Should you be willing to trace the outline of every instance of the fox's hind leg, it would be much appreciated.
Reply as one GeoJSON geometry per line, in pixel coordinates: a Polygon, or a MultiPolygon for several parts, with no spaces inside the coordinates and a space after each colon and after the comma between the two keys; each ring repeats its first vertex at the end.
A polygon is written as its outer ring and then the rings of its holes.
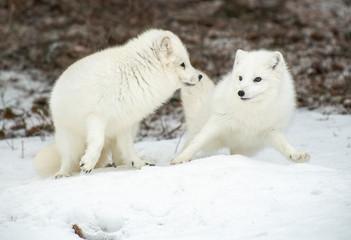
{"type": "Polygon", "coordinates": [[[61,163],[60,170],[55,174],[55,178],[67,177],[72,175],[75,172],[79,172],[79,166],[78,164],[80,159],[84,152],[84,139],[75,134],[67,128],[56,127],[55,140],[57,148],[61,156],[61,163]]]}
{"type": "Polygon", "coordinates": [[[126,128],[122,131],[118,133],[116,142],[115,154],[116,158],[115,158],[114,162],[117,161],[117,165],[121,160],[124,164],[130,162],[132,166],[139,169],[143,166],[148,165],[154,165],[152,164],[147,162],[138,157],[135,151],[134,146],[134,137],[136,133],[137,129],[137,125],[134,125],[130,128],[126,128]],[[118,155],[122,157],[120,159],[118,155]]]}
{"type": "Polygon", "coordinates": [[[285,136],[281,131],[276,130],[272,130],[267,136],[269,144],[277,150],[283,155],[287,158],[295,162],[304,163],[302,162],[307,162],[310,158],[310,154],[304,152],[300,152],[294,149],[285,136]]]}

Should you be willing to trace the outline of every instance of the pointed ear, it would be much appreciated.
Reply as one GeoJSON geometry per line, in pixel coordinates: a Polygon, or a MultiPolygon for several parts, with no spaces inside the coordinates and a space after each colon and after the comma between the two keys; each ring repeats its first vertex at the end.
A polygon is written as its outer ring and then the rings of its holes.
{"type": "Polygon", "coordinates": [[[164,53],[166,57],[167,56],[168,56],[172,54],[173,52],[173,48],[171,39],[168,36],[164,36],[159,39],[158,44],[160,51],[164,53]]]}
{"type": "Polygon", "coordinates": [[[244,51],[240,49],[238,49],[236,53],[234,64],[234,66],[238,65],[238,64],[242,59],[242,58],[246,56],[248,52],[244,51]]]}
{"type": "Polygon", "coordinates": [[[274,51],[276,52],[273,52],[272,56],[269,61],[269,66],[274,70],[279,70],[281,67],[284,61],[282,54],[278,51],[274,51]]]}

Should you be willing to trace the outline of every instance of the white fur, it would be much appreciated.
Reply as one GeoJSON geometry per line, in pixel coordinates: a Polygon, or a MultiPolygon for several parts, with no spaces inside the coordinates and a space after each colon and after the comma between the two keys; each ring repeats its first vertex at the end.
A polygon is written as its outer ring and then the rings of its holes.
{"type": "MultiPolygon", "coordinates": [[[[211,94],[209,93],[214,89],[215,85],[209,77],[205,73],[201,72],[201,74],[203,77],[201,81],[195,86],[186,86],[182,87],[180,93],[183,104],[183,108],[185,116],[185,119],[187,127],[187,135],[191,136],[195,135],[206,122],[209,114],[209,109],[207,105],[202,103],[207,102],[207,98],[209,98],[211,94]]],[[[191,139],[188,136],[187,140],[191,139]]],[[[187,145],[187,143],[184,144],[187,145]]]]}
{"type": "MultiPolygon", "coordinates": [[[[225,77],[212,91],[207,88],[201,92],[201,84],[185,91],[194,90],[193,94],[182,94],[182,99],[185,110],[188,138],[182,151],[171,163],[175,164],[189,161],[199,150],[210,151],[225,147],[229,148],[231,154],[239,154],[250,156],[256,153],[266,146],[272,146],[289,159],[298,162],[306,162],[310,157],[309,153],[299,152],[293,148],[285,137],[284,132],[289,122],[295,108],[295,92],[292,78],[281,53],[262,50],[250,52],[238,50],[236,56],[232,72],[225,77]],[[244,91],[245,95],[239,97],[239,91],[244,91]],[[194,103],[199,101],[199,95],[202,100],[200,105],[194,103]],[[260,82],[253,81],[258,77],[262,78],[260,82]]],[[[203,78],[202,84],[210,79],[203,78]]]]}
{"type": "MultiPolygon", "coordinates": [[[[197,84],[201,77],[191,64],[185,47],[176,35],[168,31],[152,29],[131,40],[124,45],[107,49],[88,56],[72,64],[58,79],[51,94],[50,106],[55,127],[55,146],[50,146],[56,151],[41,150],[35,158],[35,165],[40,166],[46,161],[61,161],[60,168],[56,173],[56,177],[68,176],[78,171],[90,172],[97,164],[101,165],[106,159],[108,154],[112,152],[112,158],[115,164],[131,163],[134,167],[139,168],[147,163],[136,155],[133,144],[133,140],[141,120],[154,111],[172,95],[176,89],[180,88],[183,84],[192,85],[197,84]],[[185,68],[181,66],[184,62],[185,68]]],[[[46,169],[51,175],[54,169],[46,169]]],[[[48,173],[40,173],[47,176],[48,173]]]]}

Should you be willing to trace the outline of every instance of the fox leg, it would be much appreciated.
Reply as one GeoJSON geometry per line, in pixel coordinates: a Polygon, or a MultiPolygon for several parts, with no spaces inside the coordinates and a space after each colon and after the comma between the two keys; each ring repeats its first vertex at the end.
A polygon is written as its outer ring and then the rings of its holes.
{"type": "Polygon", "coordinates": [[[107,163],[108,157],[111,151],[111,149],[110,145],[106,145],[106,141],[105,139],[105,144],[102,150],[98,161],[95,166],[95,168],[103,168],[105,167],[107,163]]]}
{"type": "Polygon", "coordinates": [[[171,161],[171,165],[177,164],[190,161],[193,156],[199,151],[200,151],[202,147],[217,135],[219,134],[218,124],[219,123],[211,119],[209,119],[209,120],[202,128],[194,138],[190,141],[189,142],[179,155],[171,161]]]}
{"type": "Polygon", "coordinates": [[[280,131],[276,130],[272,130],[267,136],[269,144],[287,158],[295,162],[307,162],[310,158],[310,154],[304,152],[300,152],[294,149],[287,139],[285,135],[280,131]]]}
{"type": "Polygon", "coordinates": [[[127,128],[117,134],[117,142],[114,150],[115,154],[115,158],[114,160],[115,164],[119,164],[121,162],[126,162],[124,163],[130,162],[132,166],[138,169],[139,169],[143,166],[148,165],[154,165],[145,161],[138,157],[135,151],[134,145],[135,127],[135,126],[130,127],[132,128],[127,128]],[[116,156],[120,155],[120,157],[116,156]]]}
{"type": "Polygon", "coordinates": [[[99,116],[92,115],[87,118],[86,123],[86,141],[87,145],[85,153],[81,159],[80,164],[80,166],[81,170],[87,173],[91,172],[91,171],[95,166],[98,161],[101,154],[101,152],[104,146],[105,125],[105,122],[98,117],[99,116]]]}
{"type": "Polygon", "coordinates": [[[117,144],[117,140],[115,136],[112,140],[111,138],[110,147],[112,155],[112,160],[114,164],[116,167],[124,164],[124,162],[122,158],[121,151],[119,150],[119,146],[117,144]]]}
{"type": "Polygon", "coordinates": [[[84,152],[84,139],[78,136],[73,133],[68,129],[61,127],[56,127],[55,140],[58,152],[60,153],[61,159],[61,165],[59,171],[55,174],[55,178],[67,177],[72,175],[75,172],[79,172],[79,167],[78,163],[80,159],[84,152]]]}

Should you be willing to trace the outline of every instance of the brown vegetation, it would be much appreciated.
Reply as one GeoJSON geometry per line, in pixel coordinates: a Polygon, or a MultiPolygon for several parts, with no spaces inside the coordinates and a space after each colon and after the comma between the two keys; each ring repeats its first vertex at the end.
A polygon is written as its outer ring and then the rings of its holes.
{"type": "MultiPolygon", "coordinates": [[[[306,0],[281,1],[277,0],[264,1],[258,0],[226,0],[210,1],[188,0],[156,0],[152,1],[134,0],[73,0],[7,0],[0,3],[0,70],[28,71],[34,80],[41,81],[50,89],[56,79],[64,69],[78,59],[100,49],[123,43],[148,28],[160,28],[172,30],[186,43],[194,66],[204,71],[215,80],[231,69],[235,52],[238,48],[249,50],[261,48],[279,50],[285,56],[295,79],[299,106],[311,109],[330,109],[339,113],[351,113],[351,0],[320,1],[306,0]]],[[[44,95],[40,96],[33,103],[30,114],[41,114],[48,117],[47,101],[48,91],[44,95]]],[[[9,108],[0,109],[1,119],[24,117],[23,113],[19,117],[9,108]]],[[[12,132],[5,129],[0,130],[0,137],[10,136],[12,132]]],[[[171,104],[166,108],[172,111],[177,104],[171,104]]],[[[47,129],[50,124],[46,122],[42,127],[47,129]]],[[[34,128],[30,133],[36,135],[37,133],[34,128]]],[[[161,110],[162,114],[167,114],[166,110],[161,110]]],[[[147,126],[146,122],[141,126],[147,126]]]]}

